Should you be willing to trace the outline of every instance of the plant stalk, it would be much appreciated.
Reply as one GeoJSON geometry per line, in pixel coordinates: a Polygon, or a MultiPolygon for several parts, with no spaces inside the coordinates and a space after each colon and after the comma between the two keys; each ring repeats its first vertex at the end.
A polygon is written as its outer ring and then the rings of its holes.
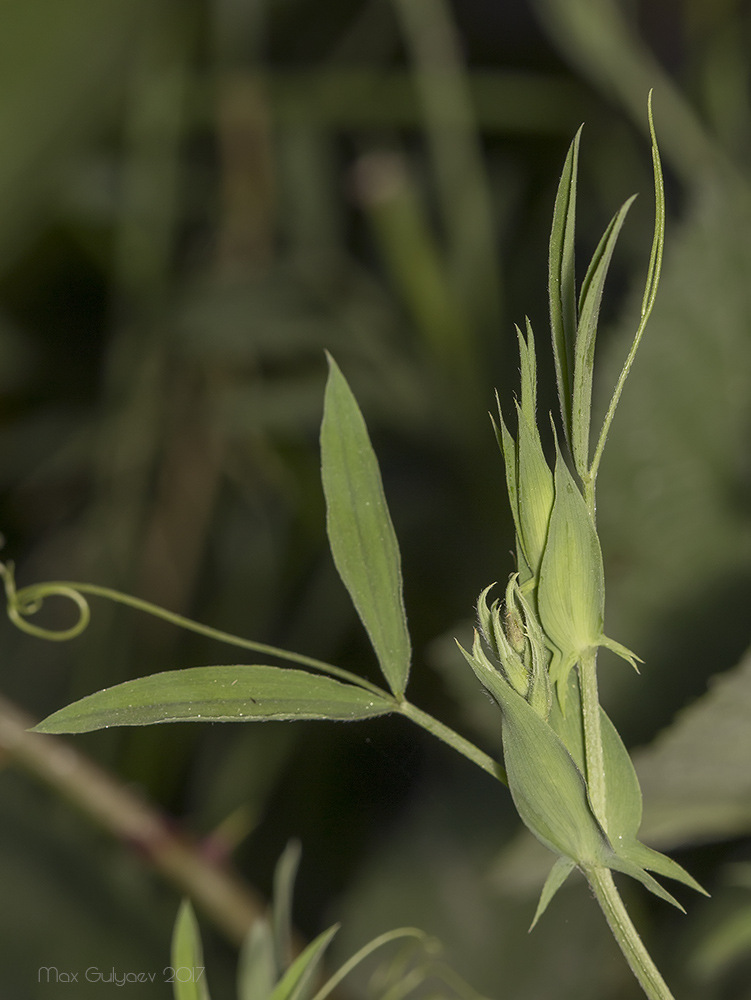
{"type": "Polygon", "coordinates": [[[649,1000],[674,1000],[673,995],[655,965],[630,918],[613,880],[612,872],[608,868],[594,867],[584,871],[587,879],[604,913],[610,928],[630,967],[649,1000]]]}
{"type": "Polygon", "coordinates": [[[586,775],[588,794],[591,808],[603,828],[607,833],[607,796],[605,776],[604,755],[602,743],[601,717],[596,670],[597,649],[593,647],[583,654],[578,666],[583,722],[586,775]]]}
{"type": "Polygon", "coordinates": [[[505,769],[496,761],[473,744],[436,719],[407,701],[403,699],[397,707],[397,711],[448,745],[504,784],[508,785],[505,769]]]}

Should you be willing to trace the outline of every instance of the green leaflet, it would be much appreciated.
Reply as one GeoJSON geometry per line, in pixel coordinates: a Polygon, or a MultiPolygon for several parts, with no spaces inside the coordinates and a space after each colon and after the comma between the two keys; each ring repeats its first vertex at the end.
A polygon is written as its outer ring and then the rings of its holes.
{"type": "Polygon", "coordinates": [[[509,787],[519,815],[533,834],[554,853],[568,858],[578,865],[606,865],[611,854],[607,840],[589,807],[585,782],[580,771],[562,742],[545,720],[485,660],[461,650],[479,680],[499,703],[503,716],[502,739],[509,787]]]}
{"type": "Polygon", "coordinates": [[[116,726],[188,721],[248,721],[316,719],[355,720],[386,714],[395,708],[391,701],[358,687],[300,670],[260,665],[198,667],[160,673],[122,683],[88,696],[54,713],[35,727],[34,731],[46,733],[78,733],[116,726]]]}
{"type": "Polygon", "coordinates": [[[615,246],[626,216],[634,200],[633,195],[619,210],[609,224],[592,258],[580,292],[580,313],[575,346],[572,403],[571,448],[576,469],[583,480],[589,473],[589,435],[591,419],[592,386],[595,345],[603,289],[615,246]]]}
{"type": "Polygon", "coordinates": [[[335,924],[316,938],[312,943],[308,945],[287,970],[270,995],[269,1000],[301,1000],[312,981],[326,948],[338,930],[340,925],[335,924]]]}
{"type": "Polygon", "coordinates": [[[598,537],[585,503],[561,455],[556,442],[555,495],[547,542],[541,564],[538,591],[538,609],[544,631],[557,648],[558,654],[551,666],[551,680],[557,682],[559,697],[565,698],[568,672],[585,649],[599,644],[602,634],[604,610],[604,573],[598,537]]]}
{"type": "Polygon", "coordinates": [[[185,899],[180,906],[173,933],[171,952],[171,961],[175,976],[173,983],[174,1000],[210,1000],[206,979],[200,934],[195,916],[189,900],[185,899]],[[185,976],[185,970],[190,970],[190,976],[184,979],[180,977],[181,972],[185,976]]]}
{"type": "Polygon", "coordinates": [[[327,354],[329,369],[321,431],[322,478],[327,508],[327,530],[334,562],[369,636],[382,670],[393,693],[399,698],[404,693],[409,673],[411,650],[403,601],[400,552],[384,494],[380,471],[360,409],[345,379],[333,358],[327,354]]]}
{"type": "Polygon", "coordinates": [[[276,981],[276,972],[272,933],[268,921],[263,918],[254,922],[244,940],[239,957],[237,986],[238,990],[238,1000],[269,1000],[276,981]]]}
{"type": "Polygon", "coordinates": [[[571,144],[565,162],[556,197],[550,238],[548,287],[551,329],[558,393],[565,436],[570,445],[571,439],[571,424],[573,360],[577,318],[574,259],[575,215],[579,147],[582,129],[580,128],[571,144]]]}

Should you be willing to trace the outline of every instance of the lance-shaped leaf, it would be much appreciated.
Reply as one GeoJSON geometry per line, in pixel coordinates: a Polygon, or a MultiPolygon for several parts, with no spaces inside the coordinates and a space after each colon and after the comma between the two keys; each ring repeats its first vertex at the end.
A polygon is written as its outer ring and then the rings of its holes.
{"type": "Polygon", "coordinates": [[[199,928],[190,902],[186,899],[181,903],[173,933],[171,952],[171,961],[175,976],[173,982],[174,996],[175,1000],[210,1000],[205,971],[199,928]],[[191,970],[190,977],[183,979],[177,973],[191,970]]]}
{"type": "Polygon", "coordinates": [[[558,684],[559,698],[565,699],[568,672],[586,649],[598,645],[602,636],[604,608],[604,578],[602,558],[598,537],[584,500],[564,462],[556,442],[555,496],[546,546],[541,565],[538,592],[538,609],[544,631],[557,648],[558,654],[551,665],[551,679],[558,684]]]}
{"type": "Polygon", "coordinates": [[[578,155],[581,133],[580,127],[569,149],[559,184],[555,203],[549,250],[549,279],[548,283],[551,329],[559,400],[566,441],[571,442],[571,414],[574,346],[577,320],[576,311],[575,269],[574,253],[575,219],[578,155]]]}
{"type": "Polygon", "coordinates": [[[581,289],[579,307],[580,316],[576,335],[573,380],[571,435],[571,449],[576,469],[581,477],[585,478],[589,470],[589,442],[595,345],[603,289],[615,246],[627,213],[636,196],[631,196],[612,219],[593,255],[581,289]]]}
{"type": "Polygon", "coordinates": [[[334,562],[367,631],[385,677],[393,693],[399,697],[403,694],[408,678],[411,651],[403,600],[400,552],[385,497],[379,468],[360,409],[345,379],[333,358],[327,354],[329,366],[321,431],[322,477],[327,509],[327,530],[334,562]]]}
{"type": "Polygon", "coordinates": [[[116,726],[192,721],[212,722],[317,719],[354,720],[382,715],[394,710],[393,702],[359,687],[305,671],[262,665],[198,667],[165,672],[125,682],[86,697],[54,713],[35,727],[35,731],[46,733],[80,733],[116,726]]]}

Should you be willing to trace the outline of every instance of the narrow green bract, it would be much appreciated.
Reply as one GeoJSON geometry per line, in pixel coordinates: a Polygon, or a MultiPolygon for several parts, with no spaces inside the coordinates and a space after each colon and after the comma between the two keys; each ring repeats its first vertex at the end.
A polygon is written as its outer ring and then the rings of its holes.
{"type": "Polygon", "coordinates": [[[379,467],[357,402],[334,359],[328,356],[329,371],[321,430],[322,477],[327,509],[327,530],[334,562],[370,638],[383,673],[393,693],[399,698],[403,695],[408,679],[411,651],[403,600],[400,552],[384,494],[379,467]]]}

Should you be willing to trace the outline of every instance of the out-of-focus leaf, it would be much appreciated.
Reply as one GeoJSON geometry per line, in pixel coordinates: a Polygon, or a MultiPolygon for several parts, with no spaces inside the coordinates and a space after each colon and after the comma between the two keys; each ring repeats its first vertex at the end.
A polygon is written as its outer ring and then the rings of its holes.
{"type": "Polygon", "coordinates": [[[322,719],[351,720],[374,717],[394,710],[391,702],[361,688],[307,672],[261,665],[199,667],[165,672],[126,682],[88,696],[54,713],[35,727],[35,731],[50,733],[78,733],[116,726],[188,721],[205,722],[322,719]]]}
{"type": "Polygon", "coordinates": [[[337,923],[316,938],[296,959],[276,986],[268,1000],[300,1000],[304,995],[319,965],[325,950],[339,928],[337,923]]]}
{"type": "Polygon", "coordinates": [[[254,922],[245,939],[240,954],[238,969],[238,1000],[268,1000],[273,990],[276,979],[276,965],[274,957],[273,936],[268,921],[262,919],[254,922]]]}
{"type": "Polygon", "coordinates": [[[295,840],[289,842],[277,863],[274,875],[273,910],[273,944],[276,968],[278,978],[290,966],[292,959],[292,900],[295,880],[301,857],[301,846],[299,841],[295,840]]]}
{"type": "Polygon", "coordinates": [[[4,137],[0,166],[0,266],[6,265],[33,235],[66,175],[64,165],[70,162],[71,155],[111,108],[122,87],[133,52],[136,33],[145,5],[138,0],[71,0],[63,5],[52,0],[27,0],[21,4],[6,0],[0,4],[3,29],[0,39],[0,131],[4,137]]]}
{"type": "Polygon", "coordinates": [[[644,798],[643,839],[662,847],[672,847],[739,836],[751,832],[751,725],[751,655],[747,655],[738,667],[714,678],[708,693],[678,715],[673,725],[662,733],[651,746],[635,754],[634,759],[644,798]]]}
{"type": "Polygon", "coordinates": [[[171,952],[172,969],[174,974],[173,993],[175,1000],[210,1000],[206,977],[200,933],[193,909],[189,900],[185,899],[180,906],[173,933],[171,952]]]}
{"type": "Polygon", "coordinates": [[[327,508],[327,528],[334,562],[369,635],[383,672],[393,692],[398,696],[403,694],[408,679],[411,651],[403,602],[400,552],[384,494],[379,467],[357,402],[335,361],[329,356],[329,378],[327,383],[321,432],[322,476],[327,508]]]}

